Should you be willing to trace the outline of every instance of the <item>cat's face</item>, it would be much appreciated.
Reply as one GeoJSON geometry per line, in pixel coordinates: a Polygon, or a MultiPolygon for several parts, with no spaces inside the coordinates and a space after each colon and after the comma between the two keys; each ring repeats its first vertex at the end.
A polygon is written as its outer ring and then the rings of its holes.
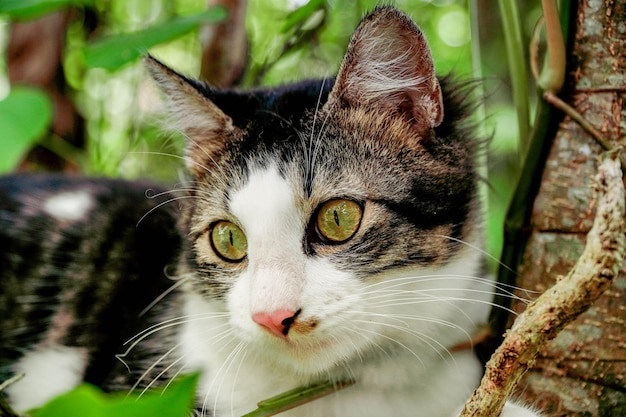
{"type": "Polygon", "coordinates": [[[189,230],[189,262],[195,272],[189,289],[208,311],[222,310],[228,312],[229,335],[269,362],[276,361],[300,374],[315,375],[378,350],[384,352],[414,345],[433,352],[459,338],[436,338],[442,327],[459,326],[452,318],[460,313],[459,299],[465,299],[472,280],[459,280],[458,276],[476,274],[481,255],[461,241],[477,244],[476,184],[472,142],[457,129],[455,120],[444,120],[444,104],[426,41],[412,22],[392,9],[379,9],[356,30],[337,79],[301,85],[274,92],[263,90],[247,94],[220,93],[186,80],[153,60],[147,65],[168,94],[180,128],[189,136],[188,165],[194,177],[186,225],[189,230]]]}

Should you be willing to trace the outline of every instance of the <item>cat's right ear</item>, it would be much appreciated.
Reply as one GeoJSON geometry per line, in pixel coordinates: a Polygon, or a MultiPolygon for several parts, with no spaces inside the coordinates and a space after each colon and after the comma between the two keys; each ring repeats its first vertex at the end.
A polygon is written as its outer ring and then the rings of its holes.
{"type": "Polygon", "coordinates": [[[199,88],[199,84],[178,73],[151,56],[143,57],[143,62],[152,77],[163,92],[169,116],[168,127],[173,130],[181,132],[187,137],[188,142],[185,160],[188,168],[195,176],[202,176],[215,158],[222,152],[227,143],[236,136],[236,129],[231,118],[213,103],[199,88]]]}
{"type": "Polygon", "coordinates": [[[383,6],[377,8],[363,19],[353,34],[326,106],[330,108],[337,104],[354,108],[367,108],[404,116],[420,129],[433,129],[442,123],[444,111],[441,87],[435,73],[433,61],[428,44],[422,32],[409,17],[391,6],[383,6]]]}

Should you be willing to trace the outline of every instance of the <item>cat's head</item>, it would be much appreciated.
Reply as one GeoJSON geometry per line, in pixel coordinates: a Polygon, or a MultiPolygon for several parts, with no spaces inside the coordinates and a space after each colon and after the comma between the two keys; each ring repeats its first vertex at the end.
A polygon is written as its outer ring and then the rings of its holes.
{"type": "MultiPolygon", "coordinates": [[[[146,58],[147,67],[167,96],[174,128],[188,136],[186,163],[193,177],[186,223],[190,245],[188,261],[194,271],[192,291],[211,308],[221,305],[229,314],[234,337],[242,339],[261,356],[280,359],[287,367],[307,375],[325,371],[368,350],[418,344],[436,351],[430,339],[446,325],[454,328],[458,316],[462,316],[459,299],[469,298],[465,291],[473,285],[470,277],[478,273],[480,254],[469,246],[479,242],[474,153],[475,141],[460,127],[458,99],[444,96],[425,37],[410,19],[391,7],[382,7],[367,16],[355,30],[337,78],[248,92],[220,91],[181,76],[152,58],[146,58]]],[[[463,336],[459,334],[440,343],[447,346],[463,336]]]]}

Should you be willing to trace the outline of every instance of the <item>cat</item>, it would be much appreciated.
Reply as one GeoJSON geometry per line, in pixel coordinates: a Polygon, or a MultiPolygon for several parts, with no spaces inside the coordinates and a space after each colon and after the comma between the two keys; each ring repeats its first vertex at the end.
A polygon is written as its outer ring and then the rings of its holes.
{"type": "MultiPolygon", "coordinates": [[[[456,416],[478,383],[483,368],[470,349],[453,349],[468,340],[485,323],[495,286],[485,274],[481,212],[475,157],[480,142],[470,128],[468,90],[435,75],[430,49],[421,31],[410,18],[391,6],[383,6],[365,16],[353,34],[337,77],[249,91],[218,90],[175,72],[150,56],[144,59],[146,67],[165,95],[170,116],[167,125],[187,137],[185,159],[190,178],[174,191],[141,182],[42,175],[11,175],[0,180],[0,220],[2,233],[1,378],[24,372],[27,377],[7,388],[8,400],[19,410],[32,408],[86,380],[107,390],[135,390],[164,385],[178,374],[200,370],[197,415],[238,416],[255,409],[257,402],[293,388],[322,381],[355,383],[330,395],[286,412],[284,416],[456,416]]],[[[538,417],[534,410],[507,402],[502,417],[538,417]]]]}

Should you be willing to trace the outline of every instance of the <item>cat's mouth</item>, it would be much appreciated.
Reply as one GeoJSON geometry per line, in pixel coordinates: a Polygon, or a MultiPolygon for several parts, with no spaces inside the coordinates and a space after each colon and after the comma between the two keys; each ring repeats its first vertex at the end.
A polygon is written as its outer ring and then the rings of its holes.
{"type": "Polygon", "coordinates": [[[320,320],[314,317],[304,318],[295,317],[283,320],[281,326],[273,327],[262,325],[259,327],[264,331],[263,340],[267,341],[280,348],[285,348],[296,353],[302,354],[306,352],[310,353],[316,351],[322,350],[331,346],[334,339],[325,335],[319,331],[319,326],[320,320]]]}
{"type": "MultiPolygon", "coordinates": [[[[268,355],[271,360],[294,369],[300,374],[315,375],[327,371],[352,354],[351,349],[347,349],[344,343],[346,335],[334,334],[321,326],[321,320],[317,318],[307,318],[300,320],[295,320],[285,335],[277,335],[270,331],[266,331],[259,340],[263,343],[258,348],[263,355],[268,355]]],[[[358,344],[353,342],[348,345],[356,349],[358,344]]]]}
{"type": "Polygon", "coordinates": [[[263,353],[269,355],[273,362],[290,368],[297,373],[302,375],[317,375],[321,372],[326,371],[336,363],[335,353],[336,347],[336,342],[333,338],[301,337],[294,336],[286,338],[282,340],[275,339],[269,348],[263,349],[263,353]]]}
{"type": "Polygon", "coordinates": [[[290,325],[290,330],[288,334],[306,335],[310,334],[314,332],[318,325],[318,319],[314,318],[311,318],[303,320],[295,320],[291,326],[290,325]]]}

